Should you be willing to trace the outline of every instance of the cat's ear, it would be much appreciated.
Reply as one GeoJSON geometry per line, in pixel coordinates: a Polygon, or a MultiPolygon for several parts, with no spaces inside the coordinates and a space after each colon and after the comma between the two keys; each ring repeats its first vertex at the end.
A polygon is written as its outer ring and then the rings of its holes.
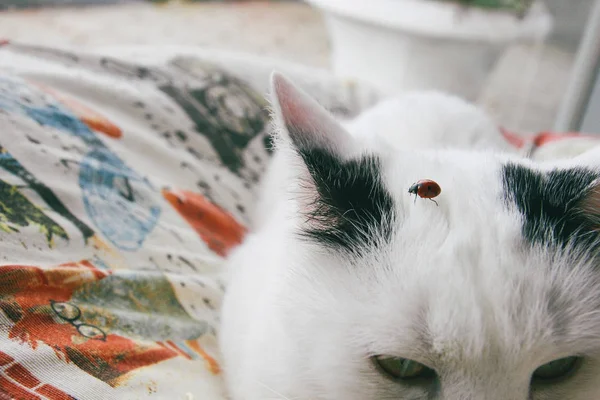
{"type": "Polygon", "coordinates": [[[587,190],[585,195],[579,203],[578,206],[581,211],[587,216],[591,223],[592,229],[594,229],[600,237],[600,174],[597,175],[599,176],[597,179],[587,190]]]}
{"type": "Polygon", "coordinates": [[[510,203],[514,204],[522,216],[522,232],[527,241],[545,246],[556,246],[560,248],[573,248],[581,250],[587,254],[596,254],[600,249],[600,172],[598,168],[581,167],[559,168],[548,171],[538,171],[526,166],[509,163],[503,167],[503,183],[506,199],[510,203]]]}
{"type": "Polygon", "coordinates": [[[595,146],[590,142],[591,149],[581,154],[573,159],[573,163],[580,165],[586,165],[590,169],[582,169],[592,175],[587,179],[591,181],[582,191],[583,195],[580,200],[576,204],[578,209],[582,214],[586,216],[591,223],[592,228],[595,229],[600,238],[600,146],[595,146]]]}
{"type": "Polygon", "coordinates": [[[349,156],[356,148],[356,144],[353,138],[340,124],[335,118],[311,97],[278,72],[274,72],[271,76],[271,87],[275,117],[279,128],[279,134],[285,136],[297,150],[321,149],[342,158],[349,156]]]}
{"type": "Polygon", "coordinates": [[[377,156],[361,152],[356,140],[318,103],[280,74],[274,72],[272,79],[273,105],[283,143],[278,149],[285,151],[289,167],[292,172],[293,199],[297,201],[301,233],[306,237],[322,245],[349,253],[356,254],[368,248],[376,246],[389,239],[394,215],[392,198],[385,186],[381,174],[381,162],[377,156]]]}

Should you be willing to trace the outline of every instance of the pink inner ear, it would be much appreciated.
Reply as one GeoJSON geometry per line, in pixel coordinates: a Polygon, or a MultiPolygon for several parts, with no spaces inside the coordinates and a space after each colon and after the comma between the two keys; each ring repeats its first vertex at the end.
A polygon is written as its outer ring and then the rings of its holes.
{"type": "Polygon", "coordinates": [[[302,103],[302,95],[286,78],[279,74],[273,74],[273,86],[280,109],[283,121],[286,125],[301,126],[308,116],[306,115],[308,105],[302,103]]]}
{"type": "Polygon", "coordinates": [[[336,120],[320,105],[308,95],[292,84],[289,80],[279,73],[273,73],[272,78],[272,85],[280,116],[289,135],[296,146],[305,147],[321,147],[335,152],[351,150],[352,138],[336,120]]]}

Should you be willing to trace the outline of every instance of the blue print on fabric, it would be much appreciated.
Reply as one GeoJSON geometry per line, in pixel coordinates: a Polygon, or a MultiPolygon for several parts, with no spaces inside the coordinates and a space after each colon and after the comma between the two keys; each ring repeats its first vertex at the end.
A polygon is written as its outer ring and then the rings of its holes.
{"type": "Polygon", "coordinates": [[[88,214],[106,237],[122,250],[137,250],[157,223],[161,210],[154,202],[154,191],[146,180],[140,177],[112,153],[105,149],[96,149],[86,155],[80,166],[79,183],[83,193],[83,201],[88,214]]]}
{"type": "Polygon", "coordinates": [[[23,114],[45,126],[50,126],[79,138],[91,149],[83,158],[80,164],[79,177],[79,185],[82,191],[82,198],[87,214],[99,230],[113,245],[122,250],[134,251],[141,247],[145,239],[157,224],[161,211],[159,204],[156,200],[156,191],[149,182],[125,165],[121,159],[108,149],[92,130],[61,104],[44,98],[39,91],[33,89],[24,82],[0,78],[0,109],[23,114]],[[35,104],[22,101],[23,94],[35,99],[35,104]]]}

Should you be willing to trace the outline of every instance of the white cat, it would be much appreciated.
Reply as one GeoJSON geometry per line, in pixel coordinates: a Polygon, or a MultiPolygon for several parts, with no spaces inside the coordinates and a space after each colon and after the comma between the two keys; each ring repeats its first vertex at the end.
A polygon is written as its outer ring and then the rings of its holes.
{"type": "Polygon", "coordinates": [[[224,303],[220,338],[227,384],[232,400],[371,400],[380,399],[509,400],[600,400],[600,156],[598,152],[554,166],[536,163],[488,149],[506,150],[494,125],[474,107],[445,95],[417,94],[387,102],[344,126],[282,76],[274,73],[272,81],[277,132],[277,154],[265,183],[264,201],[258,211],[259,224],[231,257],[230,283],[224,303]],[[408,194],[409,186],[421,179],[433,179],[442,189],[435,202],[408,194]],[[449,149],[453,146],[489,148],[481,151],[449,149]]]}

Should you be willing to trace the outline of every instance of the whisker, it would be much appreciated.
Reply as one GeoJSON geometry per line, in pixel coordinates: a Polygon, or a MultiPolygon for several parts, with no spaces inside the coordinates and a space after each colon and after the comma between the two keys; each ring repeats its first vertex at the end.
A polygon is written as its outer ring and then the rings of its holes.
{"type": "Polygon", "coordinates": [[[256,382],[273,393],[278,396],[280,396],[281,399],[288,400],[293,400],[289,398],[271,388],[265,384],[257,380],[256,382]]]}

